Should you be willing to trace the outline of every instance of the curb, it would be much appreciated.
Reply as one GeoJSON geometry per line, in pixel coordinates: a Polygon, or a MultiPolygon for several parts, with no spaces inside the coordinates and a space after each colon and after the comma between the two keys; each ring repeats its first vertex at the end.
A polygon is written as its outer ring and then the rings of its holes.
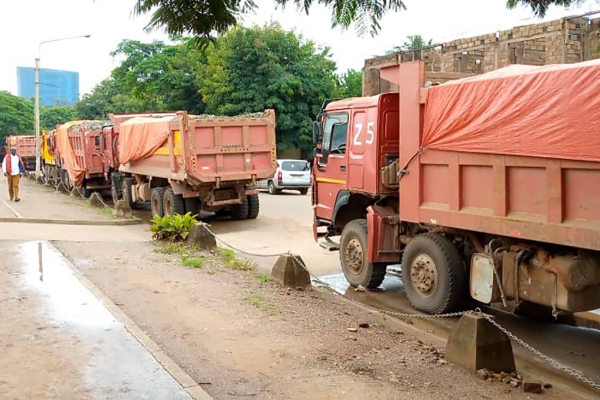
{"type": "Polygon", "coordinates": [[[89,290],[93,293],[116,319],[123,324],[125,328],[154,358],[181,386],[194,400],[213,400],[211,396],[188,374],[180,367],[176,363],[157,343],[153,340],[120,308],[97,286],[82,273],[54,244],[49,241],[42,241],[50,248],[60,254],[68,267],[77,279],[89,290]]]}
{"type": "Polygon", "coordinates": [[[139,225],[143,223],[143,219],[135,218],[124,220],[117,220],[113,221],[109,220],[73,220],[51,219],[25,218],[21,216],[17,216],[16,218],[5,218],[7,217],[0,218],[0,222],[34,223],[35,224],[48,224],[71,225],[103,226],[124,226],[139,225]]]}

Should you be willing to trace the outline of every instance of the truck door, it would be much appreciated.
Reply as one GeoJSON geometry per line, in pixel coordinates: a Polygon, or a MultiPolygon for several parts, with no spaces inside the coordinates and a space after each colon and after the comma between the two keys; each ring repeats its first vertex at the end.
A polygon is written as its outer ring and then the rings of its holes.
{"type": "Polygon", "coordinates": [[[323,132],[323,137],[321,147],[321,154],[317,155],[314,172],[315,186],[314,201],[316,217],[320,219],[331,220],[333,216],[333,212],[335,204],[339,191],[347,188],[347,168],[348,160],[346,152],[346,148],[348,127],[348,112],[332,112],[324,115],[323,132]]]}

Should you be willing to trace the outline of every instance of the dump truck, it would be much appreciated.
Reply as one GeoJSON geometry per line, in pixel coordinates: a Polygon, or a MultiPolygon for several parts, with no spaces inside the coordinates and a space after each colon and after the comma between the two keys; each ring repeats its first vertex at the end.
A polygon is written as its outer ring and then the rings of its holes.
{"type": "Polygon", "coordinates": [[[11,147],[16,147],[18,153],[21,157],[25,166],[26,171],[30,172],[35,170],[35,164],[36,160],[35,153],[35,135],[12,135],[7,137],[6,138],[6,153],[7,155],[11,147]]]}
{"type": "Polygon", "coordinates": [[[43,176],[43,182],[48,185],[55,187],[57,187],[60,181],[59,176],[59,167],[57,164],[58,152],[56,140],[56,129],[50,131],[44,130],[42,131],[41,140],[41,169],[43,176]]]}
{"type": "Polygon", "coordinates": [[[189,115],[183,111],[161,114],[110,114],[118,150],[118,171],[112,174],[113,193],[120,193],[121,198],[133,208],[142,203],[149,203],[153,217],[188,213],[198,214],[202,211],[213,212],[223,215],[227,214],[236,220],[257,218],[259,211],[259,200],[255,182],[273,175],[276,168],[275,110],[266,110],[261,113],[235,117],[221,117],[202,115],[189,115]]]}
{"type": "Polygon", "coordinates": [[[104,127],[112,123],[109,121],[93,120],[77,120],[56,126],[56,147],[58,151],[58,161],[57,166],[59,178],[65,189],[70,190],[74,187],[80,188],[84,196],[89,197],[95,191],[110,190],[111,184],[106,178],[104,162],[104,153],[108,145],[103,139],[102,132],[104,127]]]}
{"type": "Polygon", "coordinates": [[[387,266],[401,264],[401,275],[406,295],[415,309],[432,314],[447,313],[460,307],[469,299],[511,312],[531,303],[555,314],[600,309],[600,107],[596,84],[600,80],[600,60],[575,64],[538,67],[515,65],[469,78],[451,81],[426,88],[424,62],[418,61],[382,68],[380,77],[398,86],[399,93],[385,93],[372,97],[328,102],[313,125],[313,139],[316,145],[313,178],[314,237],[323,247],[339,252],[343,272],[350,285],[376,288],[384,281],[387,266]]]}

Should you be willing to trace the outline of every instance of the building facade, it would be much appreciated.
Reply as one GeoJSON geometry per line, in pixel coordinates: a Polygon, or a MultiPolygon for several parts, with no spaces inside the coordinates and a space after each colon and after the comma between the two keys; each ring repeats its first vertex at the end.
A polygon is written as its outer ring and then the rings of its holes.
{"type": "MultiPolygon", "coordinates": [[[[79,99],[79,76],[78,72],[60,70],[46,69],[40,69],[40,105],[45,106],[68,105],[74,105],[79,99]]],[[[30,67],[17,67],[17,94],[28,100],[33,99],[35,95],[35,69],[30,67]]]]}
{"type": "Polygon", "coordinates": [[[380,79],[379,68],[413,60],[421,59],[425,61],[426,71],[436,73],[431,75],[454,77],[484,73],[513,64],[544,65],[562,63],[574,63],[599,58],[600,34],[600,11],[532,25],[515,27],[511,29],[473,37],[461,39],[418,50],[400,52],[366,60],[363,71],[363,96],[369,96],[398,89],[386,81],[380,79]]]}

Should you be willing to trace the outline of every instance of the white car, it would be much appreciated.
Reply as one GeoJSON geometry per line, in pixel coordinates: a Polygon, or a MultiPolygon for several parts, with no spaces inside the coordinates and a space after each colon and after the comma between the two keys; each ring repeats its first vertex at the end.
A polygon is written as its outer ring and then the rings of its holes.
{"type": "Polygon", "coordinates": [[[277,169],[273,177],[269,179],[257,182],[258,189],[266,189],[271,194],[276,194],[285,189],[292,190],[298,190],[302,195],[307,194],[311,184],[311,177],[310,164],[306,160],[283,159],[277,161],[277,169]]]}

